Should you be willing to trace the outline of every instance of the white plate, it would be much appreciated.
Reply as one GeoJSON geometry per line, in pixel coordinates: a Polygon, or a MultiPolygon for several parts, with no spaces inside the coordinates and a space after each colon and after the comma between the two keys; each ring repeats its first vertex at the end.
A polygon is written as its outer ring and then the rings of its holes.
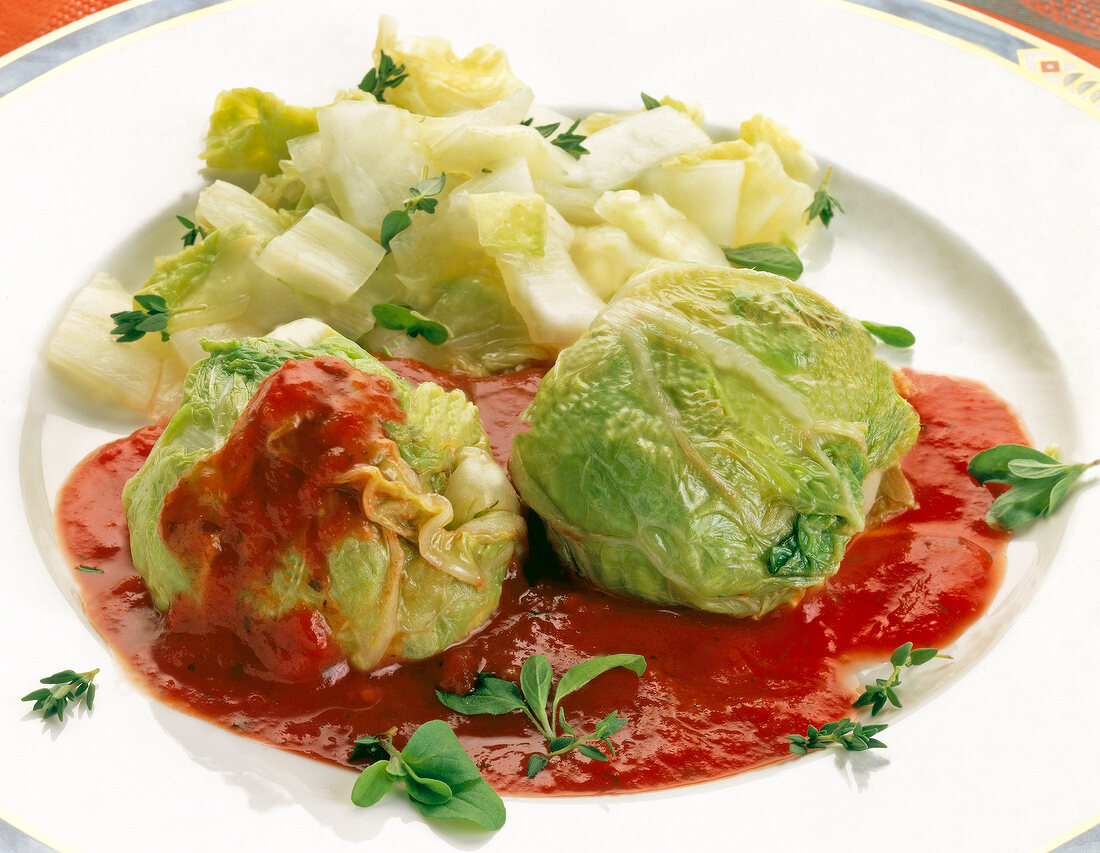
{"type": "Polygon", "coordinates": [[[1094,737],[1100,682],[1094,678],[1100,584],[1093,540],[1100,489],[1083,488],[1058,517],[1021,535],[1010,552],[1009,580],[991,612],[957,645],[956,662],[913,680],[907,711],[892,716],[886,752],[814,756],[729,780],[656,794],[569,800],[509,800],[506,828],[488,838],[428,826],[397,796],[368,811],[350,806],[351,773],[246,741],[151,701],[127,679],[85,620],[54,538],[50,507],[61,478],[86,451],[135,425],[107,419],[58,387],[41,364],[41,349],[70,296],[98,270],[110,270],[136,286],[154,253],[173,251],[179,239],[173,213],[187,212],[201,183],[196,157],[214,95],[223,87],[256,85],[295,103],[323,103],[336,88],[354,85],[367,67],[378,13],[397,13],[402,32],[448,36],[463,51],[485,41],[500,44],[544,104],[623,108],[636,103],[641,90],[698,99],[714,124],[730,126],[759,111],[781,120],[837,171],[831,186],[846,208],[815,253],[804,281],[859,316],[907,325],[918,334],[913,367],[980,378],[1016,405],[1038,445],[1059,444],[1072,459],[1097,456],[1097,273],[1100,268],[1100,126],[1092,114],[985,55],[843,4],[813,1],[633,3],[597,0],[570,7],[555,4],[406,2],[389,9],[361,0],[227,2],[109,44],[0,100],[0,148],[5,175],[0,231],[6,346],[2,397],[4,544],[9,553],[0,610],[6,700],[0,703],[0,815],[54,846],[81,850],[360,849],[363,842],[504,850],[700,848],[850,850],[884,841],[892,851],[1034,849],[1095,818],[1100,810],[1100,738],[1094,737]],[[56,726],[36,720],[17,699],[50,671],[101,666],[96,709],[56,726]]]}

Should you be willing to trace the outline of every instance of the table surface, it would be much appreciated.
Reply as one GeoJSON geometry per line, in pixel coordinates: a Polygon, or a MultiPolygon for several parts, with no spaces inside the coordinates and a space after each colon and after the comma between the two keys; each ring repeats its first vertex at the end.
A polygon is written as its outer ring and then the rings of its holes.
{"type": "MultiPolygon", "coordinates": [[[[41,61],[25,63],[30,70],[6,80],[0,75],[0,95],[70,56],[58,54],[50,48],[67,35],[91,28],[114,7],[125,3],[127,8],[142,5],[141,0],[22,0],[7,5],[0,17],[0,71],[25,57],[43,53],[41,61]]],[[[1010,25],[1021,33],[1066,52],[1074,57],[1100,69],[1100,0],[972,0],[966,3],[941,2],[936,5],[979,13],[992,21],[1010,25]]],[[[49,853],[50,849],[0,819],[0,851],[7,853],[49,853]]],[[[1098,824],[1053,849],[1051,853],[1094,853],[1100,850],[1100,828],[1098,824]]],[[[167,16],[215,3],[221,0],[150,0],[144,5],[165,7],[167,16]]],[[[880,0],[851,0],[860,5],[883,9],[904,16],[904,2],[885,6],[880,0]]]]}

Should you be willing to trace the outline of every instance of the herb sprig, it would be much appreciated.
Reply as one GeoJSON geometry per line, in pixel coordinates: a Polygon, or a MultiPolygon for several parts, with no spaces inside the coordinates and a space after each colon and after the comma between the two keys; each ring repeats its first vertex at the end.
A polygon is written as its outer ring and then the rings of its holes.
{"type": "Polygon", "coordinates": [[[827,188],[832,172],[831,166],[827,171],[820,187],[815,193],[811,202],[805,211],[808,223],[812,223],[815,218],[819,218],[824,226],[828,227],[831,221],[835,216],[837,211],[845,212],[839,201],[828,193],[827,188]]]}
{"type": "Polygon", "coordinates": [[[1100,458],[1087,463],[1068,464],[1028,446],[1013,444],[1004,444],[980,452],[971,459],[968,465],[968,473],[981,483],[996,483],[1010,485],[1009,489],[995,499],[985,517],[990,528],[1011,529],[1050,515],[1062,504],[1074,484],[1086,470],[1100,464],[1100,458]]]}
{"type": "Polygon", "coordinates": [[[387,53],[381,51],[378,65],[370,69],[360,82],[358,88],[367,93],[373,95],[378,102],[384,102],[384,93],[386,89],[398,87],[409,75],[405,72],[405,64],[397,65],[387,53]]]}
{"type": "Polygon", "coordinates": [[[661,106],[660,101],[644,92],[641,92],[640,95],[643,105],[647,111],[655,109],[661,106]]]}
{"type": "Polygon", "coordinates": [[[366,807],[376,804],[396,782],[402,782],[413,805],[427,818],[465,821],[485,830],[496,831],[504,825],[506,817],[505,806],[496,791],[485,781],[449,725],[439,719],[422,724],[408,740],[403,750],[397,750],[392,743],[395,728],[383,734],[358,738],[350,758],[351,763],[370,761],[355,782],[350,796],[355,805],[366,807]]]}
{"type": "Polygon", "coordinates": [[[894,668],[890,676],[885,679],[879,677],[873,685],[865,685],[864,691],[853,704],[853,707],[871,706],[871,716],[877,715],[888,703],[901,709],[902,705],[895,689],[900,685],[900,675],[904,668],[918,666],[937,657],[949,657],[945,655],[939,655],[938,649],[932,648],[913,649],[913,643],[909,642],[899,647],[891,654],[890,662],[894,668]]]}
{"type": "MultiPolygon", "coordinates": [[[[581,143],[588,137],[575,133],[581,119],[577,119],[569,128],[550,140],[552,145],[560,148],[575,159],[579,159],[582,155],[590,153],[581,143]]],[[[560,122],[533,127],[545,138],[550,138],[560,126],[560,122]]],[[[519,123],[524,126],[533,126],[533,118],[527,118],[519,123]]]]}
{"type": "Polygon", "coordinates": [[[116,324],[109,334],[118,336],[117,343],[133,342],[142,338],[147,333],[160,331],[162,341],[169,341],[169,334],[166,330],[169,319],[175,314],[162,296],[155,294],[139,294],[133,298],[141,309],[113,313],[109,316],[116,324]]]}
{"type": "Polygon", "coordinates": [[[429,343],[437,346],[445,343],[449,336],[449,331],[444,324],[429,319],[408,307],[389,303],[379,303],[372,306],[372,313],[378,324],[384,328],[397,331],[404,331],[410,339],[421,336],[429,343]]]}
{"type": "Polygon", "coordinates": [[[886,744],[874,737],[887,728],[886,724],[865,725],[846,717],[838,721],[827,723],[819,728],[812,725],[807,726],[807,735],[786,735],[789,742],[789,750],[792,754],[804,755],[812,750],[823,749],[831,745],[837,745],[848,751],[863,751],[876,748],[886,748],[886,744]]]}
{"type": "Polygon", "coordinates": [[[204,239],[208,235],[202,226],[198,225],[189,219],[180,215],[176,215],[177,221],[187,229],[181,239],[184,247],[191,247],[199,240],[204,239]]]}
{"type": "Polygon", "coordinates": [[[794,250],[785,244],[768,242],[750,243],[736,248],[722,248],[727,260],[734,267],[747,268],[776,274],[796,282],[804,270],[803,264],[794,250]]]}
{"type": "Polygon", "coordinates": [[[579,159],[584,154],[590,153],[582,144],[588,137],[575,132],[580,123],[580,119],[576,119],[569,129],[559,134],[551,140],[551,144],[560,148],[575,159],[579,159]]]}
{"type": "Polygon", "coordinates": [[[100,670],[98,668],[87,672],[78,673],[72,670],[64,670],[47,677],[40,679],[41,683],[50,686],[36,690],[23,697],[21,701],[34,701],[33,711],[42,711],[43,720],[55,715],[59,721],[63,721],[65,709],[70,702],[76,703],[83,702],[88,709],[92,710],[96,687],[93,680],[100,670]]]}
{"type": "MultiPolygon", "coordinates": [[[[804,755],[811,751],[834,745],[848,751],[860,751],[887,747],[876,736],[887,728],[887,724],[867,724],[845,717],[838,721],[827,723],[819,727],[808,725],[806,735],[787,735],[790,753],[797,755],[804,755]]],[[[947,658],[934,648],[913,649],[913,642],[907,642],[894,650],[889,659],[894,668],[889,678],[877,678],[874,685],[864,685],[864,691],[852,705],[857,708],[870,705],[873,717],[885,708],[888,703],[900,708],[902,704],[895,689],[900,685],[900,674],[904,668],[918,666],[938,657],[947,658]]]]}
{"type": "Polygon", "coordinates": [[[399,234],[410,227],[412,214],[418,211],[433,215],[438,201],[437,197],[446,184],[446,173],[434,177],[426,178],[409,190],[409,195],[402,207],[388,212],[382,220],[381,228],[380,243],[388,255],[391,251],[390,242],[399,234]]]}
{"type": "Polygon", "coordinates": [[[532,655],[522,665],[519,684],[484,673],[479,674],[474,692],[466,695],[449,694],[436,690],[436,696],[446,707],[467,715],[489,714],[498,715],[521,710],[547,741],[547,754],[534,754],[529,757],[526,772],[528,778],[533,777],[547,766],[550,758],[576,750],[592,760],[607,761],[616,754],[610,738],[628,722],[615,711],[597,723],[590,734],[578,734],[566,719],[561,703],[564,698],[604,673],[615,668],[626,668],[641,677],[646,667],[644,658],[634,654],[617,654],[593,658],[575,665],[562,675],[551,700],[553,673],[549,660],[544,655],[532,655]]]}
{"type": "MultiPolygon", "coordinates": [[[[544,138],[548,138],[557,130],[560,125],[560,121],[555,123],[539,126],[534,126],[534,129],[538,131],[544,138]]],[[[529,118],[520,122],[521,125],[526,126],[532,126],[533,122],[533,118],[529,118]]]]}
{"type": "Polygon", "coordinates": [[[860,321],[862,326],[873,336],[888,346],[898,348],[905,348],[912,347],[916,341],[915,335],[909,330],[901,326],[885,325],[869,321],[860,321]]]}

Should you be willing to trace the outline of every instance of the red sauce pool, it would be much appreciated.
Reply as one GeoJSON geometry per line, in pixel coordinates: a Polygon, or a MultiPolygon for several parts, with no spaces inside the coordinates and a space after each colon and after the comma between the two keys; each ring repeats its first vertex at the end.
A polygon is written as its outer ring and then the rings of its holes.
{"type": "MultiPolygon", "coordinates": [[[[398,746],[425,720],[441,718],[451,723],[488,781],[502,793],[562,795],[650,790],[721,777],[789,757],[786,735],[851,714],[858,687],[850,674],[856,665],[885,659],[902,642],[945,648],[987,608],[1000,582],[1006,534],[990,530],[982,520],[994,495],[967,475],[966,464],[976,452],[999,443],[1027,443],[1010,409],[981,385],[961,380],[911,373],[908,397],[921,416],[922,434],[903,464],[920,505],[853,539],[839,573],[797,606],[745,621],[615,599],[562,576],[534,520],[530,558],[507,579],[498,611],[486,628],[435,658],[366,674],[355,672],[333,683],[264,681],[240,666],[210,667],[197,650],[171,636],[130,561],[127,530],[120,503],[122,485],[139,468],[160,431],[150,426],[96,451],[75,470],[59,496],[58,528],[74,562],[102,569],[102,574],[77,573],[89,619],[155,697],[255,739],[336,763],[346,763],[353,738],[398,727],[398,746]],[[546,747],[522,715],[464,717],[450,712],[435,699],[434,689],[467,691],[479,670],[515,680],[523,660],[535,652],[547,655],[557,675],[584,658],[620,652],[643,654],[649,667],[642,678],[616,669],[566,699],[567,718],[578,731],[618,709],[630,722],[613,738],[618,756],[607,764],[572,754],[555,759],[532,780],[523,775],[528,756],[546,747]]],[[[517,415],[538,385],[539,370],[484,380],[452,377],[479,405],[496,452],[506,453],[517,415]]],[[[419,366],[390,362],[413,379],[447,379],[419,366]]]]}

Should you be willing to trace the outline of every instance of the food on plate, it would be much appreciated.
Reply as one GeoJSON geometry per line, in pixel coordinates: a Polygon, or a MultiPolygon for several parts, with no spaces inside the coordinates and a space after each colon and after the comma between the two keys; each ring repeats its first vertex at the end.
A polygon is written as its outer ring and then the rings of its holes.
{"type": "Polygon", "coordinates": [[[663,265],[629,280],[581,339],[560,354],[525,415],[531,430],[516,437],[510,465],[519,494],[544,522],[560,558],[580,575],[610,591],[737,616],[761,615],[836,573],[850,537],[864,528],[867,513],[879,517],[911,504],[911,492],[898,464],[917,438],[918,416],[897,392],[891,369],[877,357],[866,330],[809,289],[770,274],[726,267],[663,265]]]}
{"type": "Polygon", "coordinates": [[[515,493],[491,455],[474,406],[458,391],[448,392],[429,382],[414,386],[394,374],[352,342],[330,334],[307,348],[271,337],[207,343],[211,355],[193,368],[186,381],[182,405],[123,494],[133,560],[159,609],[167,610],[174,629],[196,632],[218,622],[237,632],[265,672],[296,678],[347,661],[366,670],[387,658],[416,659],[432,656],[476,629],[496,608],[503,578],[525,530],[515,493]]]}
{"type": "Polygon", "coordinates": [[[514,76],[502,51],[486,47],[460,60],[440,38],[398,38],[392,21],[383,18],[374,55],[376,66],[359,87],[341,90],[328,105],[299,108],[251,87],[227,90],[216,98],[203,155],[213,178],[185,217],[184,249],[159,258],[145,283],[100,275],[77,296],[51,341],[47,359],[85,389],[162,422],[176,409],[188,367],[205,356],[200,340],[261,336],[296,318],[316,317],[366,349],[472,375],[494,374],[548,362],[579,337],[627,279],[651,264],[665,261],[727,264],[725,251],[756,258],[762,244],[790,257],[820,226],[804,213],[815,196],[816,161],[783,126],[761,115],[743,122],[736,140],[707,132],[699,109],[669,98],[640,100],[635,109],[571,118],[536,102],[532,90],[514,76]],[[380,324],[373,309],[380,303],[399,305],[447,328],[442,344],[380,324]]]}
{"type": "MultiPolygon", "coordinates": [[[[457,57],[442,39],[403,38],[383,19],[370,72],[322,106],[297,107],[259,89],[230,89],[216,99],[203,157],[216,174],[183,217],[183,249],[158,259],[145,283],[99,276],[78,294],[49,345],[48,360],[82,388],[144,414],[152,424],[95,452],[75,470],[57,502],[59,530],[75,561],[90,620],[155,695],[259,740],[347,766],[371,761],[352,797],[366,806],[402,778],[412,800],[436,815],[480,802],[478,820],[495,827],[504,815],[470,770],[501,792],[563,794],[651,790],[726,776],[829,743],[869,748],[881,728],[853,721],[858,665],[947,646],[980,616],[996,591],[1007,534],[983,523],[993,495],[964,471],[978,449],[1027,440],[1007,406],[975,383],[892,370],[876,357],[872,337],[910,345],[905,329],[855,321],[802,284],[799,252],[841,209],[807,150],[774,120],[756,115],[731,135],[708,132],[696,106],[643,94],[634,110],[572,117],[539,104],[496,47],[457,57]],[[444,770],[424,764],[425,743],[457,756],[451,730],[471,757],[444,770]]],[[[875,681],[872,714],[894,703],[895,676],[875,681]]]]}

